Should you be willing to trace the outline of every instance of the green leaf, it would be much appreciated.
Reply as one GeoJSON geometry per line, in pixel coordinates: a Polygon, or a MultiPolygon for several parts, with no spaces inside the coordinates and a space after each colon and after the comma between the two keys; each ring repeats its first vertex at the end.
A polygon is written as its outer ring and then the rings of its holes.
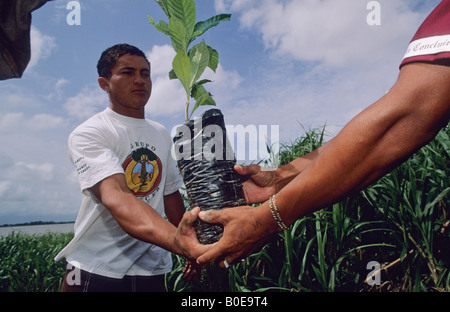
{"type": "Polygon", "coordinates": [[[190,120],[192,116],[196,109],[200,106],[204,105],[204,103],[212,96],[208,93],[205,93],[197,100],[195,105],[191,112],[190,117],[189,115],[190,120]]]}
{"type": "Polygon", "coordinates": [[[191,114],[200,106],[205,105],[216,105],[211,95],[202,85],[212,81],[204,79],[198,82],[207,67],[216,72],[219,62],[219,56],[218,52],[203,41],[188,50],[190,45],[193,41],[211,28],[216,26],[222,22],[230,20],[232,14],[222,14],[214,16],[204,21],[196,23],[196,9],[195,0],[155,0],[169,19],[168,23],[161,20],[156,24],[154,19],[149,16],[149,22],[159,31],[169,36],[176,55],[172,63],[173,68],[169,73],[169,79],[179,79],[186,92],[187,98],[185,109],[185,116],[187,119],[190,99],[192,97],[196,100],[196,104],[191,114]]]}
{"type": "Polygon", "coordinates": [[[212,97],[212,95],[207,91],[206,90],[203,85],[205,83],[209,81],[207,80],[203,80],[193,85],[195,86],[192,87],[192,92],[191,96],[196,100],[196,103],[192,110],[189,118],[192,118],[191,117],[195,111],[199,106],[207,106],[205,105],[215,106],[216,104],[212,97]]]}
{"type": "Polygon", "coordinates": [[[177,19],[175,18],[171,18],[169,22],[169,33],[171,37],[172,45],[176,52],[183,51],[185,54],[187,50],[187,43],[186,39],[187,33],[186,29],[183,23],[177,19]]]}
{"type": "Polygon", "coordinates": [[[170,35],[169,28],[169,26],[165,21],[161,20],[157,23],[159,24],[154,25],[156,30],[157,30],[166,35],[170,35]]]}
{"type": "Polygon", "coordinates": [[[206,89],[201,85],[201,84],[197,83],[192,86],[191,97],[197,100],[205,93],[207,93],[206,89]]]}
{"type": "Polygon", "coordinates": [[[196,85],[202,85],[209,82],[213,82],[211,80],[207,79],[203,79],[203,80],[196,82],[195,86],[196,85]]]}
{"type": "Polygon", "coordinates": [[[174,80],[172,79],[177,79],[177,77],[173,69],[169,72],[169,79],[174,80]]]}
{"type": "Polygon", "coordinates": [[[179,79],[185,90],[188,95],[190,94],[191,84],[190,85],[191,77],[191,65],[189,59],[189,58],[185,52],[181,51],[179,51],[175,57],[172,63],[173,69],[178,79],[179,79]]]}
{"type": "Polygon", "coordinates": [[[194,0],[168,0],[168,11],[171,17],[171,18],[175,18],[179,20],[185,26],[187,35],[189,39],[188,43],[194,31],[195,24],[196,20],[196,8],[194,0]]]}
{"type": "Polygon", "coordinates": [[[216,104],[212,97],[211,93],[208,92],[203,85],[199,85],[197,82],[192,88],[192,96],[197,102],[205,95],[203,94],[207,94],[210,96],[208,97],[202,101],[201,105],[204,106],[208,105],[213,106],[217,105],[216,104]]]}
{"type": "Polygon", "coordinates": [[[203,34],[208,30],[211,28],[216,26],[223,21],[229,21],[231,17],[231,14],[220,14],[207,19],[207,20],[196,23],[194,30],[194,33],[192,37],[190,42],[194,41],[197,37],[203,34]]]}
{"type": "Polygon", "coordinates": [[[168,4],[168,0],[155,0],[159,5],[162,9],[168,18],[169,20],[171,16],[169,12],[168,4]]]}
{"type": "Polygon", "coordinates": [[[201,43],[194,46],[191,50],[189,54],[189,58],[191,63],[191,86],[199,79],[208,65],[210,57],[208,47],[203,40],[201,43]]]}
{"type": "Polygon", "coordinates": [[[216,72],[219,62],[219,56],[218,51],[209,46],[208,46],[210,57],[208,67],[215,72],[216,72]]]}

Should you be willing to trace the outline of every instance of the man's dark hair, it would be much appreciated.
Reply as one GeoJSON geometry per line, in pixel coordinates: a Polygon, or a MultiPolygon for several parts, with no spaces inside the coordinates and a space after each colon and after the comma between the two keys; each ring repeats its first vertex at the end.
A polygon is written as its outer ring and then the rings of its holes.
{"type": "Polygon", "coordinates": [[[99,77],[110,78],[112,73],[110,72],[115,65],[118,59],[122,56],[126,54],[141,56],[145,59],[150,67],[150,63],[142,51],[136,47],[128,44],[117,44],[105,50],[102,54],[99,60],[97,65],[97,69],[99,77]]]}

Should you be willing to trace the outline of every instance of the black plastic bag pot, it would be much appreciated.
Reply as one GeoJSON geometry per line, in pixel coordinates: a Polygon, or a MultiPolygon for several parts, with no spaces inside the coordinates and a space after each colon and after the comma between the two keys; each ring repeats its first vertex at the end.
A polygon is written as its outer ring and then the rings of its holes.
{"type": "MultiPolygon", "coordinates": [[[[236,160],[227,135],[223,116],[220,110],[212,109],[207,111],[201,116],[178,127],[174,142],[174,151],[180,172],[184,181],[190,207],[199,207],[203,210],[220,209],[245,205],[246,203],[239,174],[235,172],[234,167],[236,160]]],[[[197,219],[195,226],[198,239],[203,244],[209,244],[219,240],[223,232],[223,226],[216,224],[209,224],[197,219]]]]}

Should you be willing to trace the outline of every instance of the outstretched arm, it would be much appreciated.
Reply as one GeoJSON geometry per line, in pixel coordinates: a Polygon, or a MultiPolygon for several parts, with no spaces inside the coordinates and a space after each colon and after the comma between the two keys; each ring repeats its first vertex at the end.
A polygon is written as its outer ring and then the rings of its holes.
{"type": "Polygon", "coordinates": [[[308,154],[294,160],[287,164],[273,170],[263,168],[255,164],[247,166],[243,166],[235,165],[235,171],[239,174],[248,178],[243,183],[243,188],[246,200],[248,204],[256,204],[261,203],[269,199],[269,197],[278,192],[291,181],[311,163],[319,154],[325,148],[326,144],[308,154]]]}
{"type": "Polygon", "coordinates": [[[319,156],[295,179],[280,192],[279,207],[286,207],[286,221],[291,223],[308,213],[334,203],[366,187],[398,166],[424,145],[433,139],[442,127],[448,123],[450,115],[450,67],[418,63],[405,66],[401,71],[398,80],[392,89],[382,98],[353,119],[334,139],[330,141],[319,156]],[[295,199],[289,203],[286,199],[293,194],[295,199]]]}
{"type": "MultiPolygon", "coordinates": [[[[439,130],[449,122],[450,112],[450,67],[420,63],[413,63],[402,67],[397,82],[387,94],[350,121],[336,137],[327,143],[305,169],[276,194],[276,201],[281,217],[288,226],[305,215],[334,203],[367,186],[390,171],[435,137],[439,130]]],[[[269,204],[265,202],[260,207],[242,207],[217,211],[200,212],[200,219],[211,222],[220,222],[225,226],[224,235],[216,246],[199,258],[198,262],[203,263],[226,257],[229,264],[239,257],[246,256],[253,248],[270,234],[280,230],[270,212],[269,204]],[[253,218],[245,217],[243,210],[253,218]]]]}
{"type": "MultiPolygon", "coordinates": [[[[208,247],[199,243],[192,225],[197,217],[199,210],[193,210],[184,214],[180,221],[180,216],[176,213],[170,216],[174,223],[179,222],[178,227],[166,220],[161,216],[151,207],[144,202],[133,195],[128,188],[123,174],[117,174],[109,177],[96,184],[91,191],[102,204],[108,209],[119,224],[127,233],[136,238],[159,246],[173,253],[192,259],[194,259],[206,251],[208,247]]],[[[179,203],[179,198],[175,194],[165,198],[166,203],[179,203]]]]}

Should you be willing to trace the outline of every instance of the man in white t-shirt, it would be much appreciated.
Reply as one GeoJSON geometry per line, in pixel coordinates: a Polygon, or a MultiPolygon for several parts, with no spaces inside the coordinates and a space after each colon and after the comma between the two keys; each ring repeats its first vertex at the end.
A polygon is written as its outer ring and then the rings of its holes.
{"type": "MultiPolygon", "coordinates": [[[[70,135],[68,141],[69,156],[76,168],[83,196],[82,204],[75,224],[73,240],[56,256],[56,260],[66,258],[68,267],[61,291],[164,291],[164,275],[172,270],[171,252],[193,260],[209,247],[200,245],[191,224],[198,215],[198,209],[185,213],[184,203],[178,190],[182,183],[175,161],[171,156],[171,139],[167,131],[158,123],[145,119],[145,106],[151,94],[150,64],[142,51],[128,44],[120,44],[107,49],[102,54],[97,67],[99,75],[98,83],[102,89],[108,93],[110,102],[109,107],[78,126],[70,135]]],[[[191,266],[188,275],[195,273],[195,269],[191,266]]]]}

